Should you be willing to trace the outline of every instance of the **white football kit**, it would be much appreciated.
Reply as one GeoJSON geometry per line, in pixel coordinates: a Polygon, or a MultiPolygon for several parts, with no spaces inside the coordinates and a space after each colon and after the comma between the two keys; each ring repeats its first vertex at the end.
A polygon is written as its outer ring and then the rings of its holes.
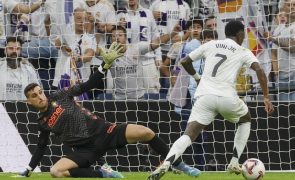
{"type": "Polygon", "coordinates": [[[203,74],[199,85],[196,91],[195,96],[197,100],[193,107],[189,122],[196,121],[204,125],[208,125],[213,121],[215,116],[219,113],[227,120],[234,123],[238,122],[240,117],[244,116],[248,112],[248,108],[244,102],[240,100],[235,88],[237,75],[240,69],[244,65],[250,67],[252,63],[257,62],[259,63],[257,59],[250,50],[239,45],[234,41],[230,39],[221,40],[211,41],[201,46],[189,54],[189,57],[194,61],[204,58],[206,59],[203,74]]]}

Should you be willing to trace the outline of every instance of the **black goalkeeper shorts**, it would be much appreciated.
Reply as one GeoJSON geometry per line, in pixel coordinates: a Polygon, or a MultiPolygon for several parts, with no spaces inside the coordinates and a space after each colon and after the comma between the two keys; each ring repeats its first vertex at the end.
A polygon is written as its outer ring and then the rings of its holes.
{"type": "Polygon", "coordinates": [[[105,155],[105,154],[108,150],[121,148],[128,144],[126,137],[126,132],[127,124],[113,124],[110,123],[106,124],[104,132],[97,135],[97,137],[91,143],[83,144],[85,145],[76,146],[72,147],[73,152],[66,156],[65,157],[73,161],[81,168],[85,168],[89,167],[96,161],[101,157],[105,155]]]}

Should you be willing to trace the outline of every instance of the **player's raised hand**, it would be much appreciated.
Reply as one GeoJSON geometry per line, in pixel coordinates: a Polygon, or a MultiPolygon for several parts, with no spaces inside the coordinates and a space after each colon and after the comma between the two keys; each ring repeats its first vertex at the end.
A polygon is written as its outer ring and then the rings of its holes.
{"type": "Polygon", "coordinates": [[[173,32],[178,33],[182,31],[182,29],[180,25],[178,24],[176,24],[173,29],[173,32]]]}
{"type": "Polygon", "coordinates": [[[263,35],[264,38],[269,39],[271,35],[270,34],[269,32],[264,32],[263,35]]]}
{"type": "Polygon", "coordinates": [[[161,18],[161,12],[159,11],[153,11],[153,15],[156,20],[160,20],[161,18]]]}
{"type": "Polygon", "coordinates": [[[105,63],[104,67],[102,68],[106,69],[109,69],[111,66],[114,60],[124,55],[125,54],[121,52],[123,48],[121,44],[116,42],[113,42],[110,47],[109,49],[105,50],[101,48],[100,49],[100,55],[102,56],[103,60],[105,63]]]}
{"type": "Polygon", "coordinates": [[[274,107],[270,100],[268,99],[270,98],[264,98],[265,111],[269,114],[272,114],[274,111],[274,107]]]}
{"type": "Polygon", "coordinates": [[[263,35],[263,37],[269,41],[273,41],[276,39],[269,33],[271,32],[264,32],[263,35]]]}

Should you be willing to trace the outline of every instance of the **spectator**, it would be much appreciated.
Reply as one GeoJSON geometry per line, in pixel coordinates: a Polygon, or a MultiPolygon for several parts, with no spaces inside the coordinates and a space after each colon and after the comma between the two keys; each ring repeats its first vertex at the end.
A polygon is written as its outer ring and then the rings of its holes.
{"type": "Polygon", "coordinates": [[[217,25],[216,18],[215,16],[209,16],[209,17],[205,19],[205,22],[204,29],[208,29],[215,30],[217,29],[217,25]]]}
{"type": "Polygon", "coordinates": [[[116,24],[116,21],[115,10],[111,3],[107,1],[103,0],[75,0],[74,3],[74,10],[77,8],[81,8],[86,10],[86,11],[91,13],[94,18],[95,26],[95,33],[97,37],[97,43],[101,46],[105,46],[107,43],[107,33],[110,33],[112,29],[112,26],[116,24]]]}
{"type": "MultiPolygon", "coordinates": [[[[86,11],[80,8],[80,9],[76,8],[74,14],[74,24],[75,34],[73,35],[68,34],[68,36],[71,36],[72,38],[68,45],[62,45],[61,52],[62,56],[58,59],[57,64],[53,85],[57,87],[63,87],[62,81],[67,79],[62,79],[65,77],[69,77],[77,82],[85,80],[89,78],[90,74],[90,65],[95,53],[96,46],[96,42],[94,36],[86,32],[86,31],[89,26],[89,17],[86,11]],[[69,72],[70,67],[74,68],[75,73],[69,72]]],[[[67,35],[62,35],[65,36],[67,35]]]]}
{"type": "MultiPolygon", "coordinates": [[[[172,66],[175,62],[175,61],[181,50],[183,45],[186,42],[176,42],[178,43],[174,43],[172,47],[170,49],[167,55],[167,57],[164,61],[160,68],[163,78],[161,79],[162,83],[162,88],[163,93],[167,93],[167,91],[169,88],[169,86],[173,87],[176,79],[172,77],[174,76],[172,75],[176,75],[171,72],[172,66]],[[169,80],[171,80],[170,83],[169,80]]],[[[203,20],[198,17],[196,17],[189,21],[188,20],[187,27],[188,31],[186,32],[189,34],[189,38],[187,41],[194,39],[200,40],[200,36],[203,29],[203,20]]]]}
{"type": "MultiPolygon", "coordinates": [[[[45,23],[47,19],[48,21],[48,16],[46,12],[46,7],[49,2],[45,2],[44,6],[43,6],[34,12],[29,15],[23,13],[18,21],[17,25],[17,29],[15,35],[21,36],[25,41],[22,48],[22,56],[28,59],[32,64],[38,73],[46,95],[48,95],[48,91],[55,90],[55,89],[52,85],[54,74],[55,66],[58,55],[58,51],[56,47],[50,41],[49,37],[50,33],[46,28],[45,23]]],[[[31,5],[37,2],[39,0],[32,0],[28,1],[26,0],[22,0],[23,2],[28,4],[26,5],[31,5]]]]}
{"type": "Polygon", "coordinates": [[[295,25],[295,0],[289,0],[285,2],[289,15],[289,23],[290,23],[288,27],[282,29],[277,36],[272,36],[269,32],[264,33],[264,36],[275,44],[274,48],[277,48],[277,58],[278,66],[276,74],[277,74],[277,78],[279,86],[279,101],[295,101],[295,45],[295,41],[294,37],[295,33],[294,31],[295,25]]]}
{"type": "MultiPolygon", "coordinates": [[[[45,8],[40,8],[34,12],[30,14],[30,18],[26,17],[28,16],[23,14],[18,22],[17,31],[19,32],[18,36],[19,35],[23,34],[25,42],[22,49],[22,55],[27,58],[32,59],[37,59],[41,58],[44,59],[48,59],[52,58],[56,60],[58,56],[58,51],[53,44],[50,43],[49,38],[50,33],[47,33],[45,26],[45,20],[47,16],[45,10],[45,8]],[[29,30],[28,31],[28,36],[26,36],[26,32],[25,29],[29,30]]],[[[31,2],[37,2],[37,0],[31,0],[31,2]]]]}
{"type": "MultiPolygon", "coordinates": [[[[116,24],[116,19],[115,10],[113,4],[107,0],[75,0],[74,3],[74,9],[78,8],[82,8],[84,9],[91,14],[94,19],[94,25],[95,27],[93,32],[89,32],[89,34],[95,34],[96,39],[96,43],[101,47],[105,47],[110,41],[110,35],[112,27],[116,24]]],[[[106,84],[106,88],[109,92],[109,90],[113,89],[113,81],[109,72],[107,74],[106,84]]],[[[97,57],[93,58],[91,67],[95,68],[96,67],[102,63],[102,58],[101,60],[99,56],[95,56],[97,57]]]]}
{"type": "Polygon", "coordinates": [[[17,37],[9,37],[6,39],[7,45],[6,43],[5,51],[6,57],[1,59],[0,64],[0,70],[2,73],[1,77],[0,90],[0,100],[24,100],[26,99],[23,93],[26,86],[30,83],[35,83],[39,84],[38,76],[31,64],[26,60],[21,57],[21,48],[23,43],[21,39],[17,37]]]}
{"type": "MultiPolygon", "coordinates": [[[[156,0],[151,6],[150,8],[153,12],[154,17],[156,21],[161,35],[164,34],[171,33],[171,32],[176,24],[180,24],[182,26],[182,30],[185,30],[186,24],[186,22],[190,19],[191,13],[190,7],[189,6],[185,1],[181,0],[156,0]]],[[[163,55],[166,55],[169,50],[171,46],[171,42],[170,41],[164,45],[161,46],[163,55]]],[[[183,33],[182,31],[179,35],[180,36],[175,36],[173,39],[171,38],[174,42],[181,40],[181,35],[182,37],[183,33]]]]}
{"type": "MultiPolygon", "coordinates": [[[[273,23],[271,27],[272,28],[270,34],[271,32],[272,36],[278,36],[281,32],[281,31],[287,27],[288,20],[288,16],[290,16],[286,13],[288,12],[286,8],[281,8],[283,9],[279,9],[275,14],[276,15],[273,21],[273,23]]],[[[276,79],[275,79],[278,75],[278,69],[279,71],[278,62],[278,53],[277,46],[272,43],[270,43],[271,51],[272,67],[272,71],[270,75],[270,80],[274,82],[275,82],[276,79]]]]}
{"type": "MultiPolygon", "coordinates": [[[[128,0],[128,9],[119,11],[117,15],[117,20],[120,25],[127,28],[128,43],[134,43],[150,41],[159,37],[160,36],[158,30],[155,20],[154,20],[152,12],[148,9],[143,8],[139,5],[138,0],[128,0]]],[[[154,51],[149,52],[142,57],[141,61],[143,70],[143,83],[146,93],[159,93],[160,88],[159,77],[159,72],[158,68],[162,62],[162,55],[161,50],[162,49],[158,48],[154,51]]]]}
{"type": "Polygon", "coordinates": [[[144,8],[149,9],[154,1],[157,1],[155,0],[140,0],[140,5],[144,8]]]}
{"type": "MultiPolygon", "coordinates": [[[[0,0],[1,5],[0,14],[0,49],[2,46],[2,50],[6,44],[5,40],[7,35],[12,35],[11,28],[12,28],[10,22],[11,22],[10,18],[11,14],[27,14],[35,12],[38,9],[44,4],[45,0],[40,0],[30,6],[28,6],[15,0],[5,0],[7,1],[0,0]]],[[[3,49],[1,53],[0,51],[0,56],[3,57],[3,49]]]]}
{"type": "Polygon", "coordinates": [[[141,68],[142,63],[139,62],[141,58],[139,57],[150,51],[157,49],[161,43],[165,43],[170,40],[170,37],[173,37],[179,33],[181,28],[177,24],[172,32],[173,33],[163,35],[158,38],[152,40],[147,42],[140,42],[132,44],[128,44],[126,32],[126,29],[120,26],[114,27],[112,33],[112,42],[117,42],[122,44],[121,51],[124,55],[116,60],[114,62],[110,70],[112,75],[114,79],[114,98],[118,100],[124,100],[131,99],[135,100],[142,99],[144,95],[144,92],[142,76],[142,66],[141,68]]]}

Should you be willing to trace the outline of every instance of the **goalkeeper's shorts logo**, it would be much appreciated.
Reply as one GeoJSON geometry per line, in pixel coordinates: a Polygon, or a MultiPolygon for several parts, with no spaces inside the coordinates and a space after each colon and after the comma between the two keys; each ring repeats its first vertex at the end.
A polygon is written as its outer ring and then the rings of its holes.
{"type": "Polygon", "coordinates": [[[54,112],[50,117],[47,124],[48,124],[48,125],[51,129],[56,123],[59,117],[64,111],[65,109],[62,108],[60,104],[55,110],[54,112]]]}
{"type": "Polygon", "coordinates": [[[108,128],[107,133],[110,134],[114,131],[112,130],[118,125],[115,124],[113,124],[108,128]]]}

